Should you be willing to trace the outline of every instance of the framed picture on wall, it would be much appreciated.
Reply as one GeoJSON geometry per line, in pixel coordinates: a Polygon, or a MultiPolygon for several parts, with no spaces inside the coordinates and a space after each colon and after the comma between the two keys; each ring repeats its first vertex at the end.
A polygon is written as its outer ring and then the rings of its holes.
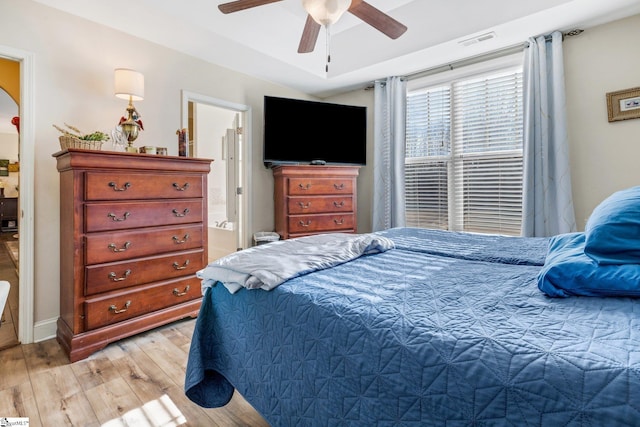
{"type": "Polygon", "coordinates": [[[0,176],[9,176],[9,165],[10,161],[6,159],[0,159],[0,176]]]}
{"type": "Polygon", "coordinates": [[[640,87],[633,88],[609,93],[606,94],[607,99],[608,119],[609,122],[638,118],[640,118],[640,87]]]}

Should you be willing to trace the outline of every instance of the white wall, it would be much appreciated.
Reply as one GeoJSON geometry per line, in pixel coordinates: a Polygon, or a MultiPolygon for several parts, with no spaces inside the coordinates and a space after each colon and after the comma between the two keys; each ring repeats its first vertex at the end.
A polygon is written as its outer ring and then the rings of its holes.
{"type": "Polygon", "coordinates": [[[0,45],[33,53],[35,74],[35,245],[35,323],[55,320],[59,314],[59,227],[59,178],[53,153],[59,150],[58,133],[51,125],[68,123],[87,131],[112,129],[125,112],[126,102],[113,96],[113,69],[120,67],[132,68],[145,74],[145,100],[134,103],[142,116],[145,129],[136,141],[136,145],[168,146],[170,154],[177,154],[176,130],[180,127],[181,89],[252,107],[253,129],[252,153],[253,193],[248,208],[259,211],[249,232],[273,229],[273,180],[271,172],[262,165],[262,108],[264,95],[309,98],[305,94],[249,77],[96,24],[28,0],[0,0],[0,45]]]}
{"type": "Polygon", "coordinates": [[[567,38],[564,43],[565,69],[573,192],[578,229],[584,229],[585,222],[592,211],[601,201],[615,191],[640,184],[640,119],[635,119],[608,123],[606,93],[640,86],[640,14],[628,18],[589,29],[579,36],[567,38]]]}

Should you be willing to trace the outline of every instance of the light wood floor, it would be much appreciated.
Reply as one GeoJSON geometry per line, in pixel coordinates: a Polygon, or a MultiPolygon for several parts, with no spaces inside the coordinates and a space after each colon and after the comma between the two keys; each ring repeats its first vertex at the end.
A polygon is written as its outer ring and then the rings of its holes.
{"type": "Polygon", "coordinates": [[[35,344],[21,345],[0,351],[0,417],[29,417],[30,427],[51,426],[103,426],[107,427],[130,426],[268,426],[267,422],[237,393],[224,408],[204,409],[191,402],[184,394],[184,379],[190,340],[195,324],[195,319],[187,319],[116,342],[84,360],[70,364],[59,345],[54,339],[35,344]]]}

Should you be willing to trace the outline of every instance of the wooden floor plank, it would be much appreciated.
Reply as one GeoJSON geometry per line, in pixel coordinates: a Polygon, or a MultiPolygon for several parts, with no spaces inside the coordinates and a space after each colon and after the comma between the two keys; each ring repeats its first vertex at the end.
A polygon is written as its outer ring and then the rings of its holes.
{"type": "Polygon", "coordinates": [[[120,373],[110,360],[102,354],[98,356],[96,355],[90,358],[70,365],[76,377],[84,390],[86,391],[119,378],[120,378],[120,373]]]}
{"type": "Polygon", "coordinates": [[[40,372],[46,371],[53,368],[68,365],[69,361],[59,344],[53,338],[39,343],[30,344],[22,346],[30,375],[34,375],[40,372]]]}
{"type": "Polygon", "coordinates": [[[48,425],[89,426],[99,426],[100,424],[85,394],[73,373],[70,365],[53,367],[45,371],[41,371],[31,377],[34,393],[38,406],[41,419],[48,425]]]}
{"type": "Polygon", "coordinates": [[[40,419],[38,408],[31,384],[28,380],[27,382],[6,388],[0,389],[0,413],[3,417],[28,418],[30,427],[39,427],[43,425],[40,419]]]}
{"type": "MultiPolygon", "coordinates": [[[[108,423],[112,423],[118,426],[118,421],[122,421],[120,425],[136,425],[134,424],[127,424],[133,421],[145,420],[139,413],[143,403],[135,394],[123,378],[118,377],[110,381],[96,386],[90,389],[86,390],[86,396],[101,425],[108,423]]],[[[145,425],[140,422],[139,425],[145,425]]]]}
{"type": "Polygon", "coordinates": [[[175,384],[183,384],[186,373],[187,355],[184,350],[177,347],[159,331],[154,332],[141,337],[137,342],[140,347],[164,372],[175,384]]]}
{"type": "MultiPolygon", "coordinates": [[[[22,347],[16,346],[0,352],[0,390],[2,390],[21,384],[29,382],[29,375],[22,347]]],[[[4,414],[0,413],[0,417],[4,414]]]]}

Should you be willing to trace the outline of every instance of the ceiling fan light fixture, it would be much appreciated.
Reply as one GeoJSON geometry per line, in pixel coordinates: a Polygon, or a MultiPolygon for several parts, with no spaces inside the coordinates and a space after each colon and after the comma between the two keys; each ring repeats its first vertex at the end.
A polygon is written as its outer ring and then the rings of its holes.
{"type": "Polygon", "coordinates": [[[338,21],[338,20],[349,8],[351,4],[351,0],[302,0],[303,7],[307,12],[317,23],[326,27],[331,25],[338,21]]]}

